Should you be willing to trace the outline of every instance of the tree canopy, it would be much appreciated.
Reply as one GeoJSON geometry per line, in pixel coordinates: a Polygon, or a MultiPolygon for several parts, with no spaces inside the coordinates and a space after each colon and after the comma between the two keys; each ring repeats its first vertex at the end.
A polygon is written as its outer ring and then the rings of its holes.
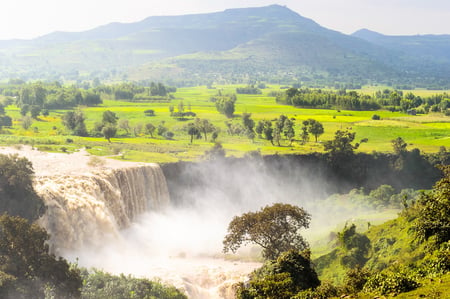
{"type": "Polygon", "coordinates": [[[271,206],[267,206],[256,212],[251,212],[245,213],[241,216],[235,216],[228,226],[228,232],[223,241],[224,246],[223,251],[226,252],[230,251],[234,252],[242,245],[250,243],[255,243],[263,248],[262,254],[265,259],[275,259],[282,253],[289,250],[304,250],[310,247],[299,232],[303,228],[308,228],[311,217],[303,208],[287,204],[277,203],[271,206]]]}
{"type": "Polygon", "coordinates": [[[79,298],[82,282],[78,270],[71,269],[68,263],[63,259],[58,259],[53,255],[49,253],[49,249],[46,242],[50,236],[36,224],[29,224],[26,219],[5,215],[1,215],[0,221],[0,297],[24,299],[33,298],[45,298],[45,292],[50,290],[56,298],[79,298]]]}
{"type": "Polygon", "coordinates": [[[427,193],[424,193],[418,202],[419,206],[418,216],[416,220],[416,232],[419,239],[424,240],[434,237],[435,241],[439,244],[450,240],[450,165],[444,165],[446,166],[441,166],[444,176],[441,180],[436,183],[432,191],[427,193]]]}
{"type": "Polygon", "coordinates": [[[34,221],[42,215],[45,209],[43,201],[36,193],[33,187],[33,179],[34,173],[32,165],[28,159],[14,155],[6,155],[0,154],[0,214],[5,212],[14,216],[19,216],[27,219],[30,221],[34,221]]]}

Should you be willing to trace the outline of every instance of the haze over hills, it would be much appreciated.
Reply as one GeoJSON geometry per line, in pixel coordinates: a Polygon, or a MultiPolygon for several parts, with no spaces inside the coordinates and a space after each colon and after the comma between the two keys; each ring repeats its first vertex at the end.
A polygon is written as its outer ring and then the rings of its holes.
{"type": "Polygon", "coordinates": [[[433,84],[444,85],[450,83],[450,36],[427,36],[391,37],[364,30],[348,35],[327,29],[283,6],[272,5],[258,8],[231,9],[216,13],[161,17],[150,17],[140,22],[124,24],[112,23],[88,31],[75,33],[57,32],[32,40],[0,41],[0,79],[6,80],[10,78],[58,80],[81,80],[97,78],[104,80],[156,80],[176,84],[204,84],[208,82],[224,83],[258,81],[286,83],[303,82],[329,84],[340,82],[361,84],[369,82],[429,86],[433,84]]]}

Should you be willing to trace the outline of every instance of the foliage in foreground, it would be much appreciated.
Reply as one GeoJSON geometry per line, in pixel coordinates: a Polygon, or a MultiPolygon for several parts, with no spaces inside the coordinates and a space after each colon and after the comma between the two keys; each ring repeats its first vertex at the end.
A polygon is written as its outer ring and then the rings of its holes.
{"type": "Polygon", "coordinates": [[[318,287],[320,282],[311,264],[310,258],[310,254],[308,250],[302,252],[295,250],[290,250],[283,253],[275,260],[268,261],[260,268],[256,270],[251,274],[251,278],[249,282],[244,284],[242,283],[237,285],[237,292],[236,297],[241,299],[260,298],[291,298],[301,291],[306,289],[318,287]]]}
{"type": "Polygon", "coordinates": [[[27,219],[30,221],[34,221],[42,215],[45,209],[42,199],[38,196],[33,188],[33,179],[34,173],[32,165],[28,159],[14,155],[6,155],[0,154],[0,214],[5,212],[14,216],[19,216],[27,219]]]}
{"type": "MultiPolygon", "coordinates": [[[[423,193],[417,202],[408,207],[395,219],[378,226],[372,226],[365,234],[357,232],[354,224],[344,227],[343,231],[337,234],[334,243],[335,249],[314,261],[316,269],[306,267],[291,251],[282,253],[276,261],[270,261],[253,273],[248,283],[237,285],[238,298],[292,298],[303,299],[341,297],[351,294],[360,298],[367,298],[375,296],[397,295],[415,290],[432,279],[439,282],[450,273],[450,241],[448,237],[448,228],[450,224],[450,211],[448,205],[450,186],[450,165],[441,167],[445,177],[435,184],[433,190],[423,193]],[[303,280],[316,270],[322,280],[320,284],[310,285],[295,280],[291,270],[301,268],[306,271],[302,273],[303,280]],[[301,267],[286,268],[280,265],[287,259],[296,263],[290,263],[301,267]],[[330,273],[337,274],[333,283],[324,278],[333,278],[330,273]]],[[[436,291],[436,298],[444,293],[436,291]]]]}
{"type": "Polygon", "coordinates": [[[82,279],[83,277],[82,299],[133,299],[137,298],[142,299],[184,299],[188,297],[174,287],[164,285],[158,282],[154,282],[143,278],[135,278],[131,276],[120,275],[116,276],[98,270],[94,270],[91,272],[85,270],[81,272],[82,279]]]}
{"type": "Polygon", "coordinates": [[[46,242],[50,236],[36,224],[29,224],[27,220],[19,217],[12,217],[5,214],[0,217],[0,298],[7,298],[23,299],[34,298],[43,298],[47,295],[51,294],[54,298],[80,298],[81,280],[78,270],[71,268],[65,259],[59,258],[58,260],[54,255],[50,254],[48,246],[46,242]]]}

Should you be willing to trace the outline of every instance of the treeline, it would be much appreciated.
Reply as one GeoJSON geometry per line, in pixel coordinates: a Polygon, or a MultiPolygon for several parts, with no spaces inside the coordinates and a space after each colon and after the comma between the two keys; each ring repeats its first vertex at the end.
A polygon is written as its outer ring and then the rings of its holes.
{"type": "Polygon", "coordinates": [[[115,100],[140,101],[170,101],[170,93],[176,92],[176,88],[167,86],[161,83],[149,82],[151,83],[143,83],[139,84],[133,83],[123,83],[112,85],[105,85],[97,87],[97,90],[108,95],[112,95],[115,100]]]}
{"type": "Polygon", "coordinates": [[[43,110],[52,109],[67,109],[79,106],[95,106],[103,103],[102,97],[104,96],[118,100],[139,101],[170,101],[169,92],[176,92],[176,88],[166,86],[161,83],[150,82],[134,83],[124,83],[109,85],[95,84],[95,88],[90,85],[78,84],[68,86],[64,86],[57,82],[37,82],[27,83],[20,80],[11,80],[8,84],[0,85],[0,94],[6,97],[8,100],[6,104],[16,104],[21,110],[23,115],[34,110],[39,112],[43,110]]]}
{"type": "Polygon", "coordinates": [[[393,111],[401,111],[413,114],[418,113],[439,112],[445,113],[450,115],[450,95],[446,93],[425,97],[417,96],[410,92],[403,94],[403,91],[386,89],[382,91],[378,91],[373,95],[361,94],[355,91],[348,91],[344,89],[336,91],[329,91],[320,89],[298,88],[292,88],[286,89],[285,93],[277,96],[276,102],[305,108],[341,109],[352,110],[377,110],[383,108],[393,111]]]}

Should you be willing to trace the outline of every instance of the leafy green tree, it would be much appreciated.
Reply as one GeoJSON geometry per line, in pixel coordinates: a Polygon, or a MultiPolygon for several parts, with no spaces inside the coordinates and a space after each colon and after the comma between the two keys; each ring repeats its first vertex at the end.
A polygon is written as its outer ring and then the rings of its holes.
{"type": "Polygon", "coordinates": [[[405,141],[400,137],[397,137],[397,138],[391,141],[393,148],[395,154],[400,155],[405,154],[407,151],[407,145],[405,141]]]}
{"type": "Polygon", "coordinates": [[[205,142],[207,139],[207,134],[213,132],[215,129],[214,125],[207,119],[201,119],[197,118],[195,121],[195,124],[199,130],[199,131],[203,133],[205,142]]]}
{"type": "Polygon", "coordinates": [[[126,131],[126,135],[127,133],[128,135],[130,128],[128,119],[120,119],[118,123],[118,128],[122,129],[126,131]]]}
{"type": "Polygon", "coordinates": [[[50,287],[56,298],[65,298],[70,299],[80,298],[80,291],[82,283],[78,270],[71,268],[67,262],[61,258],[57,259],[55,256],[49,253],[49,248],[47,243],[49,236],[45,231],[36,224],[29,224],[26,219],[18,217],[13,217],[6,215],[0,215],[0,257],[1,263],[0,272],[9,276],[8,280],[0,286],[0,297],[24,299],[33,298],[44,298],[46,288],[50,287]]]}
{"type": "Polygon", "coordinates": [[[370,241],[366,235],[357,233],[355,224],[351,224],[350,226],[345,226],[342,232],[338,233],[339,242],[345,253],[340,259],[342,264],[350,268],[361,267],[366,263],[367,259],[367,255],[370,249],[370,241]]]}
{"type": "Polygon", "coordinates": [[[35,119],[38,117],[41,111],[41,107],[36,105],[32,105],[34,106],[31,106],[30,111],[31,117],[35,119]]]}
{"type": "Polygon", "coordinates": [[[255,123],[253,119],[251,119],[251,113],[242,113],[242,121],[244,128],[245,128],[250,131],[253,131],[255,126],[255,123]]]}
{"type": "Polygon", "coordinates": [[[165,125],[165,121],[163,121],[158,125],[157,129],[157,133],[159,136],[163,136],[168,130],[168,129],[165,125]]]}
{"type": "Polygon", "coordinates": [[[292,249],[301,251],[310,247],[298,231],[303,228],[308,228],[311,216],[302,208],[288,204],[277,203],[271,206],[267,206],[256,212],[251,212],[245,213],[241,216],[235,216],[228,226],[228,232],[223,241],[224,246],[223,250],[225,253],[229,251],[235,252],[241,245],[249,243],[255,243],[263,248],[262,254],[265,259],[276,259],[281,253],[292,249]]]}
{"type": "Polygon", "coordinates": [[[87,130],[85,124],[85,119],[84,114],[80,111],[67,111],[62,117],[62,121],[64,126],[68,129],[72,131],[74,135],[79,136],[86,136],[88,135],[87,130]]]}
{"type": "Polygon", "coordinates": [[[153,135],[156,129],[156,128],[153,124],[149,123],[145,124],[145,132],[151,136],[153,139],[153,135]]]}
{"type": "Polygon", "coordinates": [[[103,123],[105,124],[109,124],[116,125],[119,118],[117,117],[115,113],[109,110],[107,110],[103,112],[103,123]]]}
{"type": "Polygon", "coordinates": [[[6,115],[0,115],[0,128],[5,127],[11,127],[12,125],[12,118],[10,116],[6,115]]]}
{"type": "Polygon", "coordinates": [[[353,140],[354,141],[356,133],[347,131],[338,130],[335,134],[335,138],[333,140],[324,142],[324,147],[325,151],[329,152],[332,157],[345,156],[351,155],[354,153],[354,149],[357,149],[359,146],[359,144],[352,145],[353,140]]]}
{"type": "Polygon", "coordinates": [[[293,120],[287,118],[284,123],[283,132],[283,134],[288,141],[289,139],[289,146],[291,146],[295,136],[295,132],[294,125],[295,125],[293,120]]]}
{"type": "Polygon", "coordinates": [[[189,123],[187,126],[187,131],[190,136],[190,142],[192,145],[194,137],[198,138],[201,137],[201,133],[197,126],[193,123],[189,123]]]}
{"type": "Polygon", "coordinates": [[[23,116],[25,116],[30,110],[30,105],[26,104],[25,104],[21,106],[20,110],[20,114],[23,116]]]}
{"type": "Polygon", "coordinates": [[[259,135],[264,136],[265,139],[269,141],[273,144],[274,137],[273,134],[274,130],[272,126],[272,122],[268,120],[262,120],[258,122],[255,132],[256,131],[259,135]]]}
{"type": "Polygon", "coordinates": [[[443,172],[444,177],[435,184],[432,191],[424,193],[419,200],[418,205],[418,216],[415,221],[416,234],[419,240],[427,240],[432,237],[437,244],[441,244],[450,240],[450,165],[440,166],[440,167],[443,172]]]}
{"type": "Polygon", "coordinates": [[[22,119],[22,125],[23,129],[28,130],[31,126],[33,122],[32,118],[29,116],[24,116],[22,119]]]}
{"type": "Polygon", "coordinates": [[[220,96],[216,101],[216,108],[220,113],[224,114],[228,118],[232,118],[234,114],[235,110],[235,103],[237,99],[235,95],[229,95],[227,96],[220,96]]]}
{"type": "Polygon", "coordinates": [[[290,250],[283,253],[275,260],[267,261],[261,268],[254,271],[250,276],[250,280],[245,284],[238,285],[236,297],[241,299],[256,298],[276,298],[285,299],[295,298],[296,295],[303,290],[315,288],[321,284],[316,273],[311,264],[310,255],[308,249],[302,252],[295,250],[290,250]]]}
{"type": "Polygon", "coordinates": [[[142,123],[140,123],[136,124],[133,128],[133,130],[134,136],[138,136],[141,132],[143,127],[142,123]]]}
{"type": "Polygon", "coordinates": [[[309,137],[308,126],[309,122],[307,121],[303,121],[302,132],[300,136],[302,141],[302,144],[304,144],[309,141],[309,137]]]}
{"type": "Polygon", "coordinates": [[[313,119],[308,119],[307,121],[308,125],[307,123],[309,133],[311,133],[315,138],[315,142],[319,141],[318,140],[318,137],[324,133],[324,129],[323,124],[313,119]]]}
{"type": "Polygon", "coordinates": [[[273,142],[274,142],[279,146],[281,146],[280,142],[281,138],[281,133],[282,133],[279,126],[276,125],[273,130],[272,133],[273,142]]]}
{"type": "Polygon", "coordinates": [[[36,193],[33,187],[33,181],[34,173],[32,165],[28,159],[14,155],[6,155],[0,154],[0,214],[5,213],[5,212],[13,216],[19,216],[29,220],[29,221],[33,221],[40,217],[45,212],[45,207],[43,201],[36,193]]]}
{"type": "Polygon", "coordinates": [[[102,129],[102,133],[105,139],[109,141],[107,142],[111,142],[111,140],[110,139],[114,137],[116,135],[117,131],[117,127],[111,124],[106,124],[102,129]]]}

